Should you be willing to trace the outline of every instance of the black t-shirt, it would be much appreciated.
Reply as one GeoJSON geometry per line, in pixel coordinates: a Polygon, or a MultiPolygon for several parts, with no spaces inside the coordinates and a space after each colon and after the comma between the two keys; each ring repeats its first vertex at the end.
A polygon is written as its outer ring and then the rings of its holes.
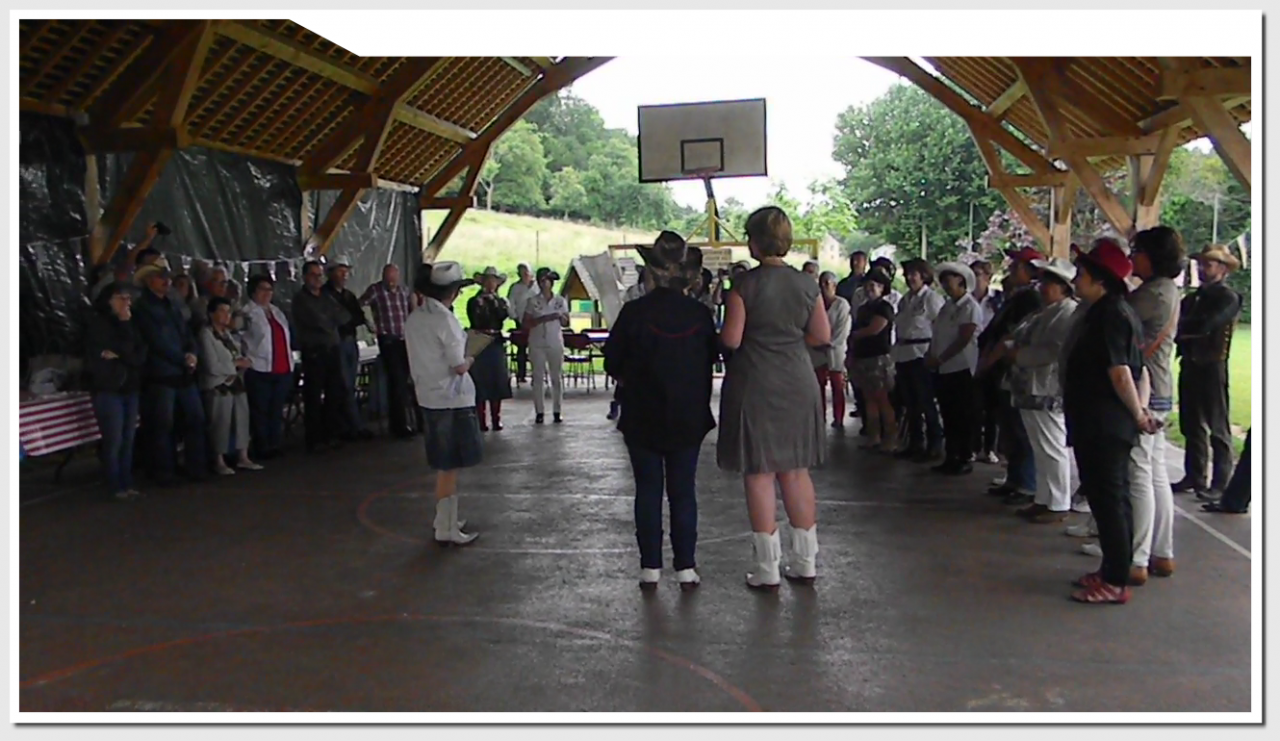
{"type": "Polygon", "coordinates": [[[879,333],[853,341],[853,358],[867,358],[886,355],[890,352],[892,345],[892,338],[894,311],[889,302],[882,297],[872,302],[866,303],[859,307],[853,329],[855,331],[868,327],[875,316],[883,317],[887,323],[879,333]]]}
{"type": "Polygon", "coordinates": [[[1121,366],[1129,367],[1136,386],[1141,375],[1143,364],[1139,343],[1143,335],[1139,316],[1122,296],[1109,294],[1090,306],[1082,319],[1078,339],[1067,358],[1063,380],[1064,404],[1069,442],[1084,436],[1101,436],[1135,442],[1140,432],[1137,423],[1115,390],[1109,375],[1110,368],[1121,366]]]}

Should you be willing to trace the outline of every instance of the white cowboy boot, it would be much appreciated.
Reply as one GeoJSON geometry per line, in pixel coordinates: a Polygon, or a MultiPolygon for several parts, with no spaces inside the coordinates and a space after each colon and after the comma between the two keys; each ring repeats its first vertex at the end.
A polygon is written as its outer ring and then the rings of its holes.
{"type": "Polygon", "coordinates": [[[678,583],[682,591],[690,591],[698,587],[700,583],[700,577],[695,569],[691,568],[676,571],[675,576],[678,583]]]}
{"type": "Polygon", "coordinates": [[[660,569],[652,569],[642,568],[640,571],[639,584],[640,590],[648,592],[655,591],[659,583],[661,571],[660,569]]]}
{"type": "Polygon", "coordinates": [[[458,517],[458,499],[456,495],[437,501],[437,510],[435,522],[435,540],[438,545],[445,547],[452,545],[465,546],[477,539],[478,533],[463,533],[458,517]]]}
{"type": "Polygon", "coordinates": [[[773,533],[752,532],[752,538],[755,567],[754,571],[748,573],[746,579],[749,588],[776,591],[780,584],[779,568],[781,559],[781,548],[779,535],[776,529],[773,533]]]}
{"type": "Polygon", "coordinates": [[[791,527],[790,548],[788,556],[788,563],[784,570],[784,576],[791,581],[803,584],[812,584],[816,578],[816,556],[818,552],[818,544],[815,524],[805,531],[791,527]]]}

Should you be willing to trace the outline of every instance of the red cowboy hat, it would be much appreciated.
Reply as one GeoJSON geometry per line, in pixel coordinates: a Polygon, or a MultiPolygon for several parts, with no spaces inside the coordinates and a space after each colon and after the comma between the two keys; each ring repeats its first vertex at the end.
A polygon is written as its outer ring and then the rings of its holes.
{"type": "Polygon", "coordinates": [[[1024,247],[1017,250],[1006,250],[1005,255],[1012,260],[1017,261],[1030,262],[1034,260],[1044,260],[1046,256],[1034,248],[1024,247]]]}
{"type": "Polygon", "coordinates": [[[1093,249],[1088,252],[1077,252],[1077,262],[1085,261],[1093,264],[1119,280],[1122,284],[1128,279],[1132,272],[1133,266],[1131,261],[1122,248],[1115,240],[1104,238],[1096,241],[1093,249]]]}

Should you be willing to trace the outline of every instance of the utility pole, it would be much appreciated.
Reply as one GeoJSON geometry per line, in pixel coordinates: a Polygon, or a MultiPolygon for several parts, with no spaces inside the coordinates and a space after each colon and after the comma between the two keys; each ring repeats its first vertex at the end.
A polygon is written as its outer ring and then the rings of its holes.
{"type": "Polygon", "coordinates": [[[921,229],[921,260],[927,260],[927,228],[922,220],[921,229]]]}
{"type": "Polygon", "coordinates": [[[1219,210],[1220,195],[1215,192],[1213,206],[1213,218],[1212,235],[1211,244],[1218,244],[1219,210]]]}
{"type": "Polygon", "coordinates": [[[974,220],[974,204],[971,200],[969,207],[968,240],[969,242],[969,251],[974,251],[974,238],[973,234],[974,220]]]}

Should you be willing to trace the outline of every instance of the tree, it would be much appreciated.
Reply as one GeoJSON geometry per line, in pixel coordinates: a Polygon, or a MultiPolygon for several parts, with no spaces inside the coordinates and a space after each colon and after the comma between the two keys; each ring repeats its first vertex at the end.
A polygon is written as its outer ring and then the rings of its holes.
{"type": "Polygon", "coordinates": [[[957,242],[968,235],[969,203],[975,203],[983,214],[1001,208],[1000,196],[986,187],[987,168],[962,120],[916,86],[897,84],[884,95],[865,106],[849,108],[838,116],[832,157],[846,170],[840,182],[845,198],[853,208],[859,227],[910,254],[918,254],[922,228],[927,231],[931,258],[955,255],[957,242]]]}
{"type": "Polygon", "coordinates": [[[548,181],[550,197],[548,205],[550,209],[567,219],[572,215],[581,215],[585,213],[588,205],[588,195],[583,183],[582,173],[571,167],[567,167],[552,173],[548,181]]]}
{"type": "Polygon", "coordinates": [[[485,189],[486,208],[492,209],[495,205],[505,210],[528,213],[540,211],[546,207],[543,189],[547,174],[546,159],[541,138],[536,127],[524,120],[517,122],[495,142],[494,149],[479,178],[485,189]]]}

